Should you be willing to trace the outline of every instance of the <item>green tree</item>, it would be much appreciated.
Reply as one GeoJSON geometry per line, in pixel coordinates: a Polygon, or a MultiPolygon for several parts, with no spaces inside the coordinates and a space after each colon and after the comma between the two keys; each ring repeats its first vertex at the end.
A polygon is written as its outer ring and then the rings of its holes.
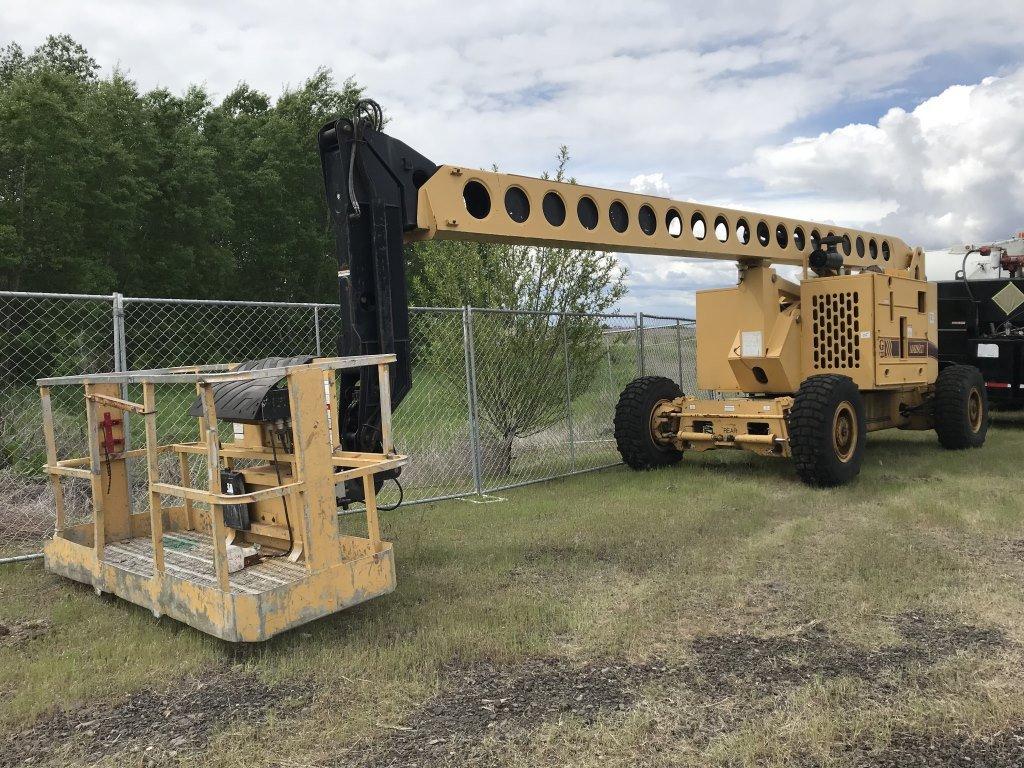
{"type": "MultiPolygon", "coordinates": [[[[585,315],[609,311],[624,294],[626,273],[615,254],[596,251],[440,240],[420,244],[410,253],[411,291],[414,302],[429,306],[472,306],[517,310],[513,312],[475,313],[474,324],[478,399],[489,456],[488,466],[502,476],[511,473],[515,440],[531,437],[565,418],[566,396],[576,397],[591,384],[600,352],[601,322],[585,315]]],[[[576,182],[566,175],[570,157],[565,145],[558,151],[554,180],[576,182]]],[[[432,355],[443,354],[442,350],[431,350],[432,355]]]]}
{"type": "Polygon", "coordinates": [[[261,298],[300,301],[336,299],[336,266],[316,141],[317,130],[330,118],[349,113],[364,90],[349,79],[338,88],[329,70],[320,69],[298,89],[287,89],[273,105],[268,96],[242,83],[210,112],[204,126],[204,136],[216,152],[217,168],[233,210],[229,243],[234,257],[238,290],[248,292],[238,298],[252,297],[252,276],[260,276],[261,298]]]}
{"type": "Polygon", "coordinates": [[[15,290],[45,286],[50,290],[92,290],[103,278],[81,245],[88,223],[81,202],[88,193],[88,180],[96,161],[84,114],[89,88],[81,73],[92,71],[89,61],[70,61],[71,46],[62,44],[61,39],[53,38],[28,58],[15,46],[7,46],[0,57],[0,287],[15,290]],[[61,58],[49,62],[45,54],[55,50],[61,58]]]}
{"type": "Polygon", "coordinates": [[[163,88],[144,93],[119,69],[101,79],[96,61],[70,36],[51,36],[28,56],[16,43],[0,49],[0,285],[1,289],[110,293],[178,297],[300,300],[335,300],[337,293],[332,239],[316,145],[316,132],[327,119],[351,112],[363,89],[350,79],[338,86],[329,70],[319,69],[298,88],[287,88],[276,101],[242,83],[216,105],[203,87],[191,86],[178,96],[163,88]]]}
{"type": "Polygon", "coordinates": [[[131,249],[122,265],[118,285],[125,293],[158,296],[202,298],[222,298],[233,276],[233,258],[229,238],[233,210],[217,167],[217,153],[203,134],[203,126],[211,108],[210,99],[204,88],[192,86],[180,97],[160,88],[146,95],[143,100],[146,137],[139,145],[144,158],[140,166],[146,176],[146,186],[151,192],[143,201],[142,220],[131,249]]]}

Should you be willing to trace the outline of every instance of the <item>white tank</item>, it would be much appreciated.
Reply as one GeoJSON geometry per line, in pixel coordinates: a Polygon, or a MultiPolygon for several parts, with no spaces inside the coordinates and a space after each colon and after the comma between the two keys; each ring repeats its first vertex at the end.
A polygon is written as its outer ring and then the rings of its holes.
{"type": "Polygon", "coordinates": [[[991,251],[987,256],[974,251],[968,255],[965,263],[965,254],[981,245],[971,245],[955,246],[946,251],[926,251],[926,269],[928,280],[941,281],[958,279],[958,273],[963,269],[967,279],[988,279],[1006,276],[1005,270],[1000,270],[1000,258],[1005,254],[1011,256],[1024,256],[1024,232],[1018,232],[1015,236],[1007,240],[984,244],[990,246],[991,251]]]}

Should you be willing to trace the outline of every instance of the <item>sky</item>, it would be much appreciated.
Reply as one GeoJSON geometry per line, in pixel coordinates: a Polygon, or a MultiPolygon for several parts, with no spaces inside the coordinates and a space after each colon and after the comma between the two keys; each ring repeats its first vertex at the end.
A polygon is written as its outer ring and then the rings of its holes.
{"type": "MultiPolygon", "coordinates": [[[[115,66],[129,72],[144,89],[202,83],[221,97],[242,80],[273,95],[327,65],[340,80],[351,75],[384,105],[391,119],[388,130],[436,162],[535,174],[552,167],[558,146],[567,144],[573,159],[569,170],[581,182],[882,231],[933,251],[956,244],[1004,239],[1024,227],[1024,31],[1021,2],[795,0],[711,3],[583,0],[487,3],[427,0],[353,3],[84,0],[0,1],[0,45],[13,40],[29,50],[51,33],[67,32],[83,43],[107,73],[115,66]]],[[[623,255],[630,290],[620,309],[692,316],[694,289],[731,284],[736,271],[728,264],[666,257],[623,255]]]]}

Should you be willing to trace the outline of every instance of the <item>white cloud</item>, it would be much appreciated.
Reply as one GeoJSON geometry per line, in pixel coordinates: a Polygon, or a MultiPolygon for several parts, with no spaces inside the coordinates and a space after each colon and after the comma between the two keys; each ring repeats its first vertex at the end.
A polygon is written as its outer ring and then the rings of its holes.
{"type": "Polygon", "coordinates": [[[1024,44],[1018,2],[993,0],[965,14],[961,2],[894,3],[889,0],[790,0],[782,5],[750,0],[684,7],[666,0],[637,2],[524,0],[503,4],[423,0],[326,6],[308,1],[236,3],[189,0],[145,4],[124,0],[85,4],[71,0],[31,4],[18,0],[0,0],[3,36],[31,47],[49,33],[65,30],[79,38],[106,68],[120,62],[147,88],[161,83],[177,90],[192,82],[205,82],[221,96],[242,79],[274,94],[286,83],[298,83],[320,65],[330,65],[339,76],[355,75],[390,110],[394,132],[438,161],[530,172],[547,167],[556,147],[567,142],[576,159],[573,171],[582,182],[620,185],[644,168],[665,168],[667,184],[704,198],[705,190],[679,181],[697,176],[718,181],[756,145],[780,139],[794,124],[846,104],[898,92],[938,55],[969,54],[993,39],[1010,49],[1024,44]]]}
{"type": "Polygon", "coordinates": [[[628,183],[630,188],[634,193],[655,195],[668,198],[671,194],[671,186],[665,181],[663,173],[659,173],[641,174],[637,175],[631,178],[628,183]]]}
{"type": "MultiPolygon", "coordinates": [[[[107,70],[120,63],[146,90],[160,84],[177,91],[196,81],[222,96],[242,79],[274,95],[326,64],[341,78],[353,75],[389,110],[392,132],[436,161],[532,173],[548,168],[557,146],[567,143],[574,158],[570,172],[582,183],[618,187],[645,185],[645,191],[776,213],[859,224],[875,221],[921,245],[947,245],[946,240],[994,238],[1022,225],[1017,151],[1022,137],[1018,74],[941,94],[910,112],[892,111],[875,125],[849,125],[810,139],[793,139],[809,122],[831,129],[849,120],[856,105],[874,121],[883,104],[912,104],[926,79],[933,93],[960,79],[964,67],[998,45],[997,66],[1019,67],[1024,44],[1019,0],[993,0],[967,8],[961,0],[902,3],[885,0],[789,0],[785,3],[739,0],[710,4],[681,4],[663,0],[564,0],[521,0],[501,4],[445,0],[416,0],[326,5],[305,0],[234,3],[211,0],[169,0],[159,3],[0,0],[0,45],[12,39],[30,49],[50,33],[67,32],[78,38],[107,70]]],[[[733,279],[728,265],[629,256],[634,294],[625,304],[665,312],[692,306],[692,287],[733,279]]]]}
{"type": "Polygon", "coordinates": [[[926,248],[939,248],[957,243],[1003,239],[1022,227],[1024,216],[1024,66],[1001,78],[989,77],[974,85],[953,85],[910,111],[891,109],[874,125],[850,124],[812,138],[795,138],[783,144],[758,148],[753,161],[734,170],[733,177],[753,177],[773,193],[829,196],[842,195],[836,218],[869,224],[926,248]],[[877,216],[863,216],[877,206],[877,216]],[[849,214],[859,208],[860,216],[849,214]]]}
{"type": "Polygon", "coordinates": [[[735,284],[737,273],[735,264],[718,261],[662,256],[623,254],[619,257],[630,270],[630,292],[620,303],[622,310],[631,313],[641,311],[646,313],[693,318],[695,314],[695,292],[702,289],[722,287],[735,284]]]}

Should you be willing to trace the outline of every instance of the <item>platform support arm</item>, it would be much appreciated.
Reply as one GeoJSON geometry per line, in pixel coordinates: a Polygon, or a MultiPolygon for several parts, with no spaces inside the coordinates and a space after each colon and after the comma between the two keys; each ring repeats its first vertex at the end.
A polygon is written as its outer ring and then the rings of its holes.
{"type": "Polygon", "coordinates": [[[161,495],[154,487],[159,483],[158,452],[159,446],[157,437],[155,384],[145,383],[143,387],[143,399],[145,427],[145,443],[150,515],[150,529],[154,558],[154,578],[159,581],[163,576],[165,570],[163,540],[163,512],[161,502],[161,495]]]}
{"type": "MultiPolygon", "coordinates": [[[[203,405],[203,422],[205,423],[208,473],[208,488],[211,494],[220,492],[220,445],[213,386],[207,382],[200,385],[203,405]]],[[[223,518],[223,510],[221,504],[211,501],[209,505],[215,570],[218,585],[221,591],[226,593],[230,591],[230,587],[226,548],[226,529],[223,518]]]]}
{"type": "MultiPolygon", "coordinates": [[[[56,467],[58,463],[56,448],[55,431],[50,390],[50,387],[41,387],[40,391],[44,438],[48,467],[56,467]]],[[[55,504],[55,535],[59,535],[64,528],[65,522],[65,509],[61,477],[55,473],[49,473],[55,504]]]]}

